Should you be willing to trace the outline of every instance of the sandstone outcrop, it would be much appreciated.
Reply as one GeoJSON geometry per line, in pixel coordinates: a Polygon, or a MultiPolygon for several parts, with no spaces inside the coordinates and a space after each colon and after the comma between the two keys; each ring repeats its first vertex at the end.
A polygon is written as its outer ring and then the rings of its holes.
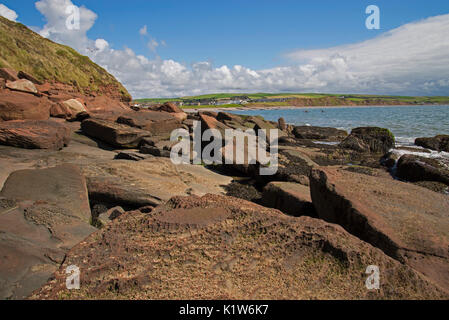
{"type": "Polygon", "coordinates": [[[418,138],[415,140],[415,144],[422,147],[438,151],[442,151],[449,152],[449,135],[438,135],[434,137],[430,137],[418,138]]]}
{"type": "Polygon", "coordinates": [[[13,172],[7,180],[0,194],[0,256],[0,299],[24,299],[46,282],[63,261],[69,249],[81,241],[96,229],[89,224],[90,218],[90,211],[85,180],[76,166],[70,165],[65,165],[43,170],[25,170],[13,172]]]}
{"type": "Polygon", "coordinates": [[[340,141],[346,138],[348,135],[346,131],[328,127],[303,126],[297,126],[293,128],[293,133],[297,139],[303,139],[324,140],[331,141],[340,141]]]}
{"type": "Polygon", "coordinates": [[[148,136],[152,135],[161,136],[165,136],[170,137],[171,132],[176,129],[181,127],[181,121],[175,118],[172,113],[147,110],[143,110],[139,111],[132,111],[121,115],[117,120],[118,123],[125,124],[132,127],[138,128],[144,130],[148,132],[148,136]]]}
{"type": "Polygon", "coordinates": [[[147,130],[143,130],[126,125],[106,120],[96,119],[86,119],[81,124],[81,128],[84,133],[89,136],[100,140],[118,148],[129,148],[133,149],[138,147],[142,138],[152,135],[147,130]]]}
{"type": "Polygon", "coordinates": [[[352,130],[350,135],[344,140],[339,144],[340,148],[349,149],[359,152],[363,152],[380,153],[384,154],[386,153],[395,146],[395,139],[392,133],[387,129],[375,127],[360,127],[352,130]]]}
{"type": "Polygon", "coordinates": [[[445,271],[449,270],[449,198],[445,196],[414,185],[388,179],[353,173],[337,168],[329,168],[313,169],[310,178],[310,183],[312,200],[319,217],[329,222],[339,224],[351,233],[363,240],[381,249],[388,255],[401,262],[410,266],[428,277],[437,285],[449,292],[449,274],[445,271]]]}
{"type": "Polygon", "coordinates": [[[149,213],[143,213],[139,211],[127,212],[81,243],[72,250],[53,279],[32,295],[31,299],[249,299],[418,299],[444,298],[448,296],[417,272],[387,256],[380,250],[356,238],[338,226],[308,217],[295,218],[284,215],[278,210],[270,209],[236,198],[213,195],[201,197],[176,197],[149,213]],[[82,274],[80,290],[67,291],[65,268],[71,264],[79,266],[82,274]],[[366,276],[365,271],[370,264],[379,266],[382,277],[380,290],[368,290],[365,286],[366,276]]]}
{"type": "Polygon", "coordinates": [[[0,120],[8,121],[9,120],[45,120],[49,119],[51,103],[46,97],[40,98],[34,95],[21,92],[6,90],[2,90],[0,93],[0,120]]]}
{"type": "Polygon", "coordinates": [[[12,121],[0,122],[0,144],[14,147],[30,149],[42,149],[59,150],[68,145],[70,141],[71,132],[69,128],[62,124],[49,120],[16,120],[12,121]]]}
{"type": "Polygon", "coordinates": [[[409,155],[404,155],[398,160],[397,164],[397,168],[396,175],[400,178],[404,180],[412,182],[425,181],[434,181],[443,183],[449,186],[449,170],[446,166],[442,164],[437,160],[408,154],[409,155]]]}

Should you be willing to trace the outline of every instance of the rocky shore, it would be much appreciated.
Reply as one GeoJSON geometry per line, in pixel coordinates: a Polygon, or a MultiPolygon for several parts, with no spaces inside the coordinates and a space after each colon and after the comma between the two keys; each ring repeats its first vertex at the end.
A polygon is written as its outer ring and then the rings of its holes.
{"type": "MultiPolygon", "coordinates": [[[[447,299],[449,294],[449,197],[443,193],[449,185],[449,168],[438,160],[394,153],[395,139],[388,129],[368,127],[355,129],[350,133],[332,128],[291,126],[281,119],[277,122],[222,112],[186,113],[171,103],[153,106],[150,110],[133,109],[123,101],[108,97],[82,97],[24,79],[15,79],[16,71],[2,70],[3,86],[0,93],[0,299],[385,299],[447,299]],[[174,143],[170,141],[170,132],[181,127],[192,135],[195,120],[200,122],[203,129],[277,129],[279,133],[279,168],[275,175],[259,175],[260,164],[198,165],[188,164],[174,165],[169,156],[174,143]],[[73,265],[81,270],[81,285],[79,291],[66,289],[66,268],[73,265]],[[366,288],[366,268],[372,264],[380,268],[380,288],[372,290],[366,288]]],[[[416,140],[418,145],[440,151],[447,150],[446,136],[416,140]]]]}

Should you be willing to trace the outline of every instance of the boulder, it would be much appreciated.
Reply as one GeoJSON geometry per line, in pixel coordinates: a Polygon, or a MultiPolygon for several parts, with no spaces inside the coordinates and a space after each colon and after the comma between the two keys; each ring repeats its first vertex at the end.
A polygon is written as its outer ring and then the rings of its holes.
{"type": "Polygon", "coordinates": [[[20,92],[5,90],[0,95],[0,120],[8,121],[9,120],[23,120],[27,119],[34,120],[49,120],[51,103],[47,98],[40,98],[34,95],[20,92]]]}
{"type": "Polygon", "coordinates": [[[314,208],[312,204],[309,187],[297,183],[285,182],[270,182],[264,189],[262,199],[263,204],[268,207],[278,209],[286,214],[297,217],[305,215],[310,216],[314,216],[314,208]]]}
{"type": "Polygon", "coordinates": [[[142,138],[151,135],[148,131],[135,128],[122,124],[100,119],[86,119],[81,124],[81,128],[84,134],[109,144],[112,146],[120,148],[128,148],[133,149],[138,147],[142,138]]]}
{"type": "Polygon", "coordinates": [[[222,299],[227,300],[252,299],[256,300],[275,299],[286,300],[325,299],[444,299],[448,296],[419,273],[387,256],[381,251],[349,234],[341,227],[308,217],[295,218],[284,215],[278,210],[266,208],[244,200],[216,195],[177,197],[147,213],[136,211],[126,213],[72,249],[53,279],[32,295],[31,299],[126,299],[149,300],[182,299],[207,300],[222,299]],[[80,290],[67,290],[65,269],[70,265],[77,265],[82,271],[82,285],[80,290]],[[366,270],[369,265],[377,265],[381,273],[381,290],[367,290],[365,283],[367,277],[366,270]]]}
{"type": "Polygon", "coordinates": [[[78,99],[72,99],[62,102],[62,105],[68,109],[71,113],[72,115],[76,117],[79,113],[87,112],[87,111],[83,103],[78,99]]]}
{"type": "Polygon", "coordinates": [[[170,137],[171,132],[176,129],[181,127],[181,121],[175,118],[171,113],[165,112],[160,112],[148,110],[143,110],[139,111],[132,111],[124,114],[120,116],[117,120],[118,123],[126,124],[126,125],[144,130],[148,132],[148,136],[152,135],[161,136],[165,136],[170,137]]]}
{"type": "Polygon", "coordinates": [[[449,152],[449,135],[438,135],[434,137],[430,137],[418,138],[415,141],[415,145],[434,150],[441,152],[442,151],[449,152]]]}
{"type": "Polygon", "coordinates": [[[326,127],[304,126],[294,126],[293,133],[297,139],[325,140],[332,141],[340,141],[346,138],[348,134],[346,131],[337,129],[336,128],[326,127]]]}
{"type": "Polygon", "coordinates": [[[278,128],[283,131],[287,131],[287,125],[284,118],[282,117],[278,119],[278,128]]]}
{"type": "Polygon", "coordinates": [[[29,74],[24,71],[19,71],[18,73],[18,77],[19,79],[23,79],[28,80],[37,85],[42,85],[42,82],[36,79],[36,78],[29,74]]]}
{"type": "Polygon", "coordinates": [[[213,172],[201,166],[185,164],[175,166],[168,158],[155,158],[151,157],[137,162],[124,160],[98,161],[81,167],[88,181],[89,196],[92,202],[103,204],[108,207],[121,206],[126,209],[135,209],[146,206],[156,206],[168,200],[175,195],[185,195],[192,194],[203,195],[209,193],[225,194],[223,186],[229,184],[232,179],[213,172]]]}
{"type": "Polygon", "coordinates": [[[187,114],[180,108],[175,104],[170,102],[168,102],[161,105],[157,105],[150,108],[150,110],[156,111],[160,111],[170,113],[177,119],[182,122],[183,121],[187,119],[187,114]]]}
{"type": "Polygon", "coordinates": [[[122,207],[118,206],[113,208],[112,208],[105,212],[99,215],[100,216],[96,219],[101,222],[102,226],[104,226],[108,224],[112,221],[116,219],[122,215],[125,211],[122,207]]]}
{"type": "Polygon", "coordinates": [[[32,149],[42,149],[59,150],[68,145],[70,141],[71,132],[69,128],[62,124],[48,120],[16,120],[12,121],[0,122],[0,144],[21,148],[32,149]]]}
{"type": "Polygon", "coordinates": [[[178,143],[177,141],[174,142],[170,141],[159,141],[155,142],[151,140],[149,145],[147,138],[146,140],[143,140],[140,147],[140,151],[142,154],[146,154],[151,155],[158,157],[163,157],[170,158],[171,153],[171,149],[174,145],[178,143]]]}
{"type": "Polygon", "coordinates": [[[227,121],[232,121],[241,124],[243,124],[243,118],[238,115],[236,115],[231,113],[223,112],[219,112],[216,118],[217,120],[222,122],[227,121]]]}
{"type": "Polygon", "coordinates": [[[7,82],[6,84],[6,88],[16,91],[23,92],[27,93],[36,94],[38,93],[37,89],[33,82],[30,81],[25,79],[21,79],[13,82],[7,82]]]}
{"type": "Polygon", "coordinates": [[[362,127],[353,129],[350,135],[338,145],[341,148],[354,150],[358,152],[363,152],[380,153],[384,154],[386,153],[395,146],[395,139],[392,133],[387,129],[375,127],[362,127]]]}
{"type": "Polygon", "coordinates": [[[436,159],[432,159],[418,156],[414,155],[406,154],[399,159],[397,163],[397,168],[396,175],[400,178],[411,182],[426,181],[432,181],[444,183],[449,186],[449,170],[446,166],[441,163],[436,159]]]}
{"type": "Polygon", "coordinates": [[[2,78],[8,81],[15,81],[19,80],[19,78],[17,73],[15,70],[8,68],[0,68],[0,78],[2,78]]]}
{"type": "Polygon", "coordinates": [[[448,250],[449,240],[449,197],[411,184],[389,179],[350,172],[341,168],[330,167],[313,170],[310,177],[310,183],[312,200],[319,217],[329,222],[338,224],[354,235],[380,249],[388,255],[404,264],[408,265],[420,272],[430,279],[437,285],[449,292],[449,254],[448,250]]]}
{"type": "Polygon", "coordinates": [[[205,114],[206,113],[200,113],[201,128],[203,132],[210,129],[215,129],[219,130],[221,134],[223,139],[225,138],[225,130],[227,129],[231,129],[231,128],[222,123],[215,118],[205,114]]]}
{"type": "Polygon", "coordinates": [[[26,170],[13,172],[6,182],[0,194],[0,257],[0,299],[23,299],[27,297],[47,281],[64,260],[68,250],[97,230],[89,224],[90,216],[90,211],[85,180],[76,166],[66,165],[57,167],[41,170],[26,170]]]}
{"type": "Polygon", "coordinates": [[[70,111],[68,107],[65,106],[60,103],[52,103],[51,107],[50,108],[50,116],[56,118],[60,118],[64,119],[69,118],[72,116],[72,112],[70,111]]]}

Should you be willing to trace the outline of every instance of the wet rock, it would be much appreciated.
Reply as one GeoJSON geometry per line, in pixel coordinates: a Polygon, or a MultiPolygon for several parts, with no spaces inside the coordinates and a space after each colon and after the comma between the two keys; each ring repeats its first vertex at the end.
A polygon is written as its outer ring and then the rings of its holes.
{"type": "Polygon", "coordinates": [[[14,147],[30,149],[44,149],[59,150],[68,145],[70,141],[71,132],[69,128],[62,124],[49,120],[16,120],[12,121],[0,122],[0,144],[14,147]]]}
{"type": "Polygon", "coordinates": [[[415,141],[415,145],[434,150],[441,152],[442,151],[449,152],[449,135],[438,135],[434,137],[430,137],[418,138],[415,141]]]}
{"type": "Polygon", "coordinates": [[[152,135],[148,131],[135,128],[122,124],[100,119],[86,119],[81,124],[81,128],[84,134],[100,140],[118,148],[129,148],[133,149],[138,147],[142,138],[152,135]]]}
{"type": "Polygon", "coordinates": [[[312,204],[310,193],[310,188],[300,184],[288,182],[271,182],[264,188],[262,200],[262,204],[268,207],[278,209],[286,214],[297,217],[306,215],[307,216],[315,216],[314,208],[312,204]]]}
{"type": "Polygon", "coordinates": [[[445,290],[449,292],[449,276],[447,272],[449,265],[449,253],[447,249],[449,242],[449,201],[448,197],[414,185],[394,180],[353,173],[337,168],[330,168],[313,169],[310,178],[312,200],[319,217],[327,221],[341,225],[352,234],[380,249],[393,258],[419,271],[445,290]]]}
{"type": "Polygon", "coordinates": [[[358,152],[363,152],[380,153],[384,154],[386,153],[395,146],[395,139],[392,133],[387,129],[375,127],[362,127],[353,129],[350,135],[338,145],[341,148],[354,150],[358,152]]]}
{"type": "Polygon", "coordinates": [[[444,183],[449,186],[449,169],[438,161],[437,159],[432,159],[408,154],[402,156],[398,161],[396,174],[398,177],[407,181],[415,182],[422,181],[434,181],[444,183]]]}
{"type": "Polygon", "coordinates": [[[117,120],[118,123],[125,124],[129,126],[141,129],[149,132],[148,136],[154,135],[157,136],[165,136],[169,137],[172,131],[176,129],[181,127],[181,121],[175,118],[171,113],[165,112],[161,112],[145,110],[139,111],[134,111],[121,115],[117,120]]]}
{"type": "Polygon", "coordinates": [[[392,169],[396,164],[400,157],[400,154],[396,152],[392,151],[391,151],[387,153],[381,158],[381,164],[386,167],[390,169],[392,169]]]}
{"type": "Polygon", "coordinates": [[[387,256],[379,250],[351,235],[339,226],[308,217],[295,218],[284,215],[279,210],[265,208],[243,200],[225,196],[207,195],[203,197],[175,197],[166,204],[155,209],[149,214],[138,211],[128,212],[115,222],[91,236],[72,250],[54,278],[33,295],[31,299],[81,299],[85,298],[120,299],[318,299],[403,299],[447,298],[446,294],[419,273],[387,256]],[[84,271],[81,290],[67,290],[65,268],[71,264],[79,266],[84,271]],[[382,273],[381,290],[367,290],[365,286],[367,265],[378,265],[382,273]]]}
{"type": "Polygon", "coordinates": [[[293,128],[293,133],[297,139],[308,139],[317,140],[340,141],[344,139],[348,136],[347,131],[336,129],[337,128],[326,127],[304,126],[297,126],[293,128]]]}

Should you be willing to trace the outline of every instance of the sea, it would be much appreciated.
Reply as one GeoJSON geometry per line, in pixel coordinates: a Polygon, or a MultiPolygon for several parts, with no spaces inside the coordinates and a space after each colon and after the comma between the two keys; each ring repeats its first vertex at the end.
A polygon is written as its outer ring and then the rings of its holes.
{"type": "Polygon", "coordinates": [[[401,147],[411,147],[417,150],[402,150],[398,149],[397,152],[406,153],[414,153],[421,156],[444,159],[446,163],[449,161],[449,153],[432,151],[431,153],[423,152],[422,148],[414,146],[414,142],[417,137],[432,137],[436,135],[443,134],[449,135],[449,105],[428,105],[424,106],[381,106],[359,107],[322,107],[300,108],[277,108],[246,110],[235,110],[231,113],[246,115],[262,115],[266,120],[276,121],[282,116],[287,123],[299,126],[317,126],[332,127],[345,130],[350,133],[352,129],[358,127],[373,126],[387,128],[395,135],[396,141],[396,148],[401,147]]]}

